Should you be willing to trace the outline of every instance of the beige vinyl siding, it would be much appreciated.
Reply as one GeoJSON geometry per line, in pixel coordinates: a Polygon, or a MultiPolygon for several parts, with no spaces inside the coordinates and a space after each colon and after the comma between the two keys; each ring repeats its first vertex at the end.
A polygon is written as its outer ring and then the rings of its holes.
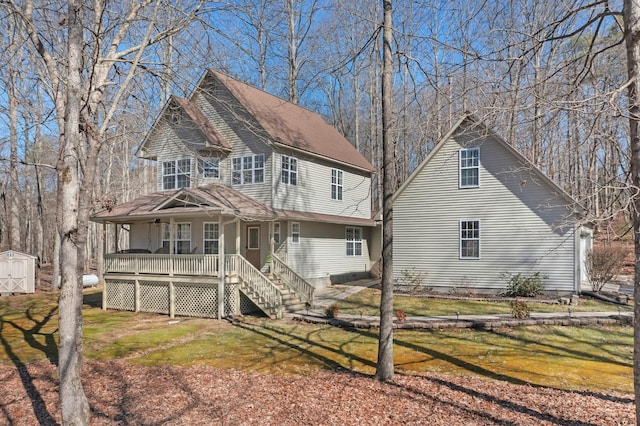
{"type": "Polygon", "coordinates": [[[419,271],[428,273],[426,285],[430,287],[460,287],[498,290],[505,288],[505,282],[500,280],[501,273],[528,274],[538,271],[550,277],[544,284],[549,289],[571,292],[575,289],[574,261],[575,249],[574,227],[570,222],[572,206],[568,205],[563,197],[554,193],[550,187],[516,160],[503,146],[493,140],[467,136],[448,140],[396,199],[394,203],[394,278],[400,279],[404,271],[419,271]],[[458,151],[463,147],[480,146],[480,188],[458,189],[458,151]],[[459,222],[465,220],[480,220],[480,259],[460,259],[460,245],[459,222]]]}
{"type": "Polygon", "coordinates": [[[271,205],[271,188],[269,184],[271,177],[271,165],[272,157],[270,148],[266,143],[266,137],[255,121],[225,89],[205,84],[205,90],[196,93],[192,99],[216,129],[232,147],[232,151],[220,161],[220,177],[219,182],[230,186],[268,205],[271,205]],[[260,184],[231,185],[231,158],[264,153],[265,158],[264,173],[264,182],[260,184]]]}
{"type": "Polygon", "coordinates": [[[370,190],[371,180],[369,174],[360,174],[348,169],[313,159],[304,158],[290,153],[283,154],[297,159],[298,168],[297,185],[290,185],[281,183],[281,161],[282,153],[273,153],[274,167],[273,177],[274,193],[274,208],[361,218],[371,218],[371,207],[370,190]],[[343,171],[343,200],[333,200],[331,196],[331,171],[335,168],[343,171]]]}
{"type": "Polygon", "coordinates": [[[289,265],[299,274],[306,278],[326,278],[332,275],[369,271],[371,266],[369,250],[370,229],[365,227],[363,229],[362,256],[346,256],[345,225],[299,222],[301,229],[300,244],[292,244],[290,239],[287,244],[289,265]]]}

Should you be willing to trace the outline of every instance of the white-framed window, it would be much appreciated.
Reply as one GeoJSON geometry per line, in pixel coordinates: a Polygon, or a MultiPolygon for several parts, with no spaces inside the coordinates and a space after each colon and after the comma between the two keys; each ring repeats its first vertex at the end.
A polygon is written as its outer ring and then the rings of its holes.
{"type": "MultiPolygon", "coordinates": [[[[174,223],[174,254],[187,254],[191,252],[191,223],[174,223]]],[[[170,247],[170,225],[166,223],[162,223],[162,247],[170,247]]]]}
{"type": "Polygon", "coordinates": [[[480,220],[460,220],[460,259],[480,259],[480,220]]]}
{"type": "Polygon", "coordinates": [[[331,169],[331,199],[341,201],[343,198],[343,171],[338,169],[331,169]]]}
{"type": "Polygon", "coordinates": [[[264,183],[264,154],[252,155],[232,158],[232,184],[235,185],[264,183]]]}
{"type": "Polygon", "coordinates": [[[219,158],[209,157],[205,157],[198,160],[198,165],[199,173],[202,178],[219,179],[220,175],[220,171],[219,164],[220,166],[219,158]]]}
{"type": "Polygon", "coordinates": [[[176,160],[168,160],[162,162],[162,190],[168,190],[177,189],[191,186],[191,159],[178,159],[176,160]]]}
{"type": "Polygon", "coordinates": [[[279,244],[281,240],[281,230],[280,223],[278,222],[274,222],[273,229],[273,237],[275,244],[279,244]]]}
{"type": "Polygon", "coordinates": [[[362,234],[362,228],[354,227],[346,227],[345,237],[346,247],[346,256],[362,256],[363,247],[362,234]]]}
{"type": "Polygon", "coordinates": [[[475,147],[473,148],[460,149],[459,154],[459,188],[470,188],[479,186],[480,147],[475,147]]]}
{"type": "Polygon", "coordinates": [[[289,185],[297,185],[297,178],[298,172],[297,163],[297,159],[289,156],[283,155],[281,158],[281,183],[289,185]]]}
{"type": "Polygon", "coordinates": [[[292,222],[291,225],[291,242],[292,244],[296,244],[300,243],[300,232],[301,228],[300,227],[300,223],[296,222],[292,222]]]}
{"type": "Polygon", "coordinates": [[[204,222],[203,227],[203,254],[219,254],[219,224],[212,222],[204,222]]]}

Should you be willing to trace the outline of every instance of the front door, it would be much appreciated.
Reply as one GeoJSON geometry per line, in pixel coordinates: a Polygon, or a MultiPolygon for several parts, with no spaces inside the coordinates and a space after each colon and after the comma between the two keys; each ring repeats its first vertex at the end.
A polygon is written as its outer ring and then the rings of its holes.
{"type": "Polygon", "coordinates": [[[255,267],[260,270],[261,266],[260,237],[260,226],[247,225],[247,234],[246,257],[249,262],[255,267]]]}

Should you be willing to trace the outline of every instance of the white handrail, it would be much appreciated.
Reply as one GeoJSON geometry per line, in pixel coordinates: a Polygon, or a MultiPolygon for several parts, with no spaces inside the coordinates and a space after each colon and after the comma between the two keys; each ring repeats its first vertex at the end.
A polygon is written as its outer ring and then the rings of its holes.
{"type": "Polygon", "coordinates": [[[300,296],[304,300],[313,306],[313,301],[315,288],[294,271],[285,263],[281,259],[274,255],[272,256],[273,266],[273,273],[279,277],[300,296]]]}
{"type": "Polygon", "coordinates": [[[236,271],[241,279],[269,306],[279,310],[282,305],[282,297],[280,289],[274,284],[256,268],[242,256],[234,254],[228,256],[235,258],[231,261],[234,262],[236,267],[236,271]]]}

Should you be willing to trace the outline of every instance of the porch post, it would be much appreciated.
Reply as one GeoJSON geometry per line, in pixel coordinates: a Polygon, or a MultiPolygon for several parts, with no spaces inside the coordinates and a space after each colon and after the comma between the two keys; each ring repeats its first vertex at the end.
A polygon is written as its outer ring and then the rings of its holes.
{"type": "Polygon", "coordinates": [[[219,260],[218,273],[219,277],[218,288],[218,319],[221,320],[224,313],[224,303],[225,283],[226,279],[225,260],[225,253],[224,230],[224,223],[222,215],[220,215],[218,220],[219,232],[218,248],[219,260]]]}
{"type": "Polygon", "coordinates": [[[272,274],[274,270],[273,264],[274,264],[273,256],[274,258],[275,252],[275,247],[274,230],[275,226],[273,221],[269,222],[270,245],[270,254],[271,252],[270,260],[270,264],[269,269],[272,274]]]}
{"type": "Polygon", "coordinates": [[[241,222],[239,218],[238,218],[236,222],[236,254],[239,255],[241,254],[241,222]]]}
{"type": "Polygon", "coordinates": [[[116,222],[114,225],[115,232],[114,234],[115,250],[113,250],[117,253],[119,250],[119,226],[116,222]]]}
{"type": "Polygon", "coordinates": [[[173,217],[170,217],[169,223],[170,237],[169,250],[169,254],[173,255],[174,254],[174,236],[175,238],[174,231],[175,223],[173,217]]]}

